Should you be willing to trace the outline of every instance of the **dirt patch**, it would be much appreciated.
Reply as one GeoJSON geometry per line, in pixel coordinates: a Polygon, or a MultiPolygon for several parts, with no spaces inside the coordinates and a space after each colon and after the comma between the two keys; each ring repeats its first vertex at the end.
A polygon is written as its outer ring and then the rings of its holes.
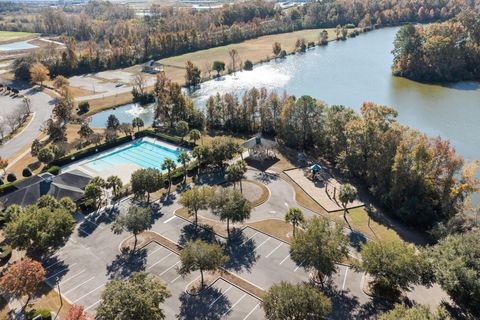
{"type": "Polygon", "coordinates": [[[266,220],[246,223],[245,225],[256,229],[264,233],[289,243],[292,241],[292,225],[285,222],[285,221],[278,219],[268,219],[266,220]]]}

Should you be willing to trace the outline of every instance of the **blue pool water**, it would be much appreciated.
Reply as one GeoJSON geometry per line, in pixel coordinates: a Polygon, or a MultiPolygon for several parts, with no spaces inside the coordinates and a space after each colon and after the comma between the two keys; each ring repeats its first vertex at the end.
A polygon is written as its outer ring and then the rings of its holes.
{"type": "Polygon", "coordinates": [[[28,43],[30,42],[24,41],[19,41],[21,42],[17,42],[6,44],[0,45],[0,51],[8,51],[23,50],[37,48],[38,46],[28,43]]]}
{"type": "Polygon", "coordinates": [[[147,141],[141,141],[132,144],[127,147],[96,159],[87,163],[86,166],[97,171],[102,171],[123,164],[134,164],[142,168],[156,168],[161,170],[162,163],[168,158],[177,162],[178,155],[182,152],[181,151],[173,149],[147,141]]]}

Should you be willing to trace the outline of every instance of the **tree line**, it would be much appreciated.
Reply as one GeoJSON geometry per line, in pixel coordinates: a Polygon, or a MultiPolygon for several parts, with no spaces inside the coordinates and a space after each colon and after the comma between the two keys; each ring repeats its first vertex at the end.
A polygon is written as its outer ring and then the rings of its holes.
{"type": "Polygon", "coordinates": [[[260,89],[253,88],[244,93],[240,98],[231,94],[211,96],[206,103],[206,124],[208,129],[219,129],[229,132],[254,133],[261,132],[266,135],[275,135],[280,142],[289,147],[320,156],[334,164],[337,169],[346,176],[360,180],[377,200],[404,222],[421,228],[430,229],[462,213],[464,201],[469,194],[478,190],[478,182],[474,177],[476,163],[465,163],[448,141],[443,140],[439,137],[433,138],[401,124],[396,120],[397,111],[392,108],[368,102],[363,104],[359,114],[347,107],[338,105],[330,106],[309,96],[296,97],[260,89]]]}
{"type": "Polygon", "coordinates": [[[424,26],[418,26],[408,25],[401,28],[396,36],[393,49],[394,59],[392,70],[394,75],[402,76],[415,80],[430,82],[445,82],[480,79],[480,23],[480,13],[472,10],[466,10],[450,21],[441,24],[437,23],[424,26]]]}
{"type": "Polygon", "coordinates": [[[4,29],[28,31],[50,34],[61,35],[66,45],[66,49],[58,50],[52,46],[17,59],[14,65],[16,78],[29,80],[28,69],[32,63],[41,62],[49,69],[52,75],[73,75],[131,66],[152,59],[159,59],[188,52],[234,43],[264,35],[293,31],[308,28],[326,28],[349,24],[367,28],[377,25],[391,25],[409,22],[428,22],[453,18],[465,5],[461,0],[432,2],[426,0],[389,2],[352,1],[321,1],[289,10],[280,10],[271,2],[258,0],[253,2],[247,2],[225,5],[221,8],[204,11],[199,11],[189,8],[179,8],[152,6],[150,14],[143,17],[136,17],[128,7],[101,1],[91,1],[84,7],[73,9],[69,7],[46,9],[33,17],[25,16],[23,24],[0,22],[0,26],[4,29]]]}

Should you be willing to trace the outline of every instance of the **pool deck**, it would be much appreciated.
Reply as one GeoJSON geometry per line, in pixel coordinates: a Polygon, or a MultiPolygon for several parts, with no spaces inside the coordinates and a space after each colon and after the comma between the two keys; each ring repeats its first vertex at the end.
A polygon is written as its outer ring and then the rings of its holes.
{"type": "Polygon", "coordinates": [[[131,174],[142,167],[132,163],[128,163],[115,165],[105,170],[96,170],[87,165],[88,163],[111,154],[122,150],[129,147],[131,145],[136,142],[148,142],[168,148],[168,149],[189,151],[189,150],[167,142],[148,137],[144,137],[139,139],[138,139],[119,145],[108,150],[98,152],[98,153],[74,162],[62,167],[60,172],[67,172],[76,169],[86,173],[93,177],[95,176],[99,176],[105,179],[113,175],[118,176],[124,184],[130,182],[131,174]]]}

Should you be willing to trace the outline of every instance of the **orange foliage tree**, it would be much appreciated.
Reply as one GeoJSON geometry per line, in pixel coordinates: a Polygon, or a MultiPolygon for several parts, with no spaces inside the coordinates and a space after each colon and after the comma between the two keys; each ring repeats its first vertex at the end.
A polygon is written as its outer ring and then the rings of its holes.
{"type": "Polygon", "coordinates": [[[84,307],[79,305],[72,305],[65,319],[66,320],[94,320],[93,316],[92,316],[84,311],[84,307]]]}

